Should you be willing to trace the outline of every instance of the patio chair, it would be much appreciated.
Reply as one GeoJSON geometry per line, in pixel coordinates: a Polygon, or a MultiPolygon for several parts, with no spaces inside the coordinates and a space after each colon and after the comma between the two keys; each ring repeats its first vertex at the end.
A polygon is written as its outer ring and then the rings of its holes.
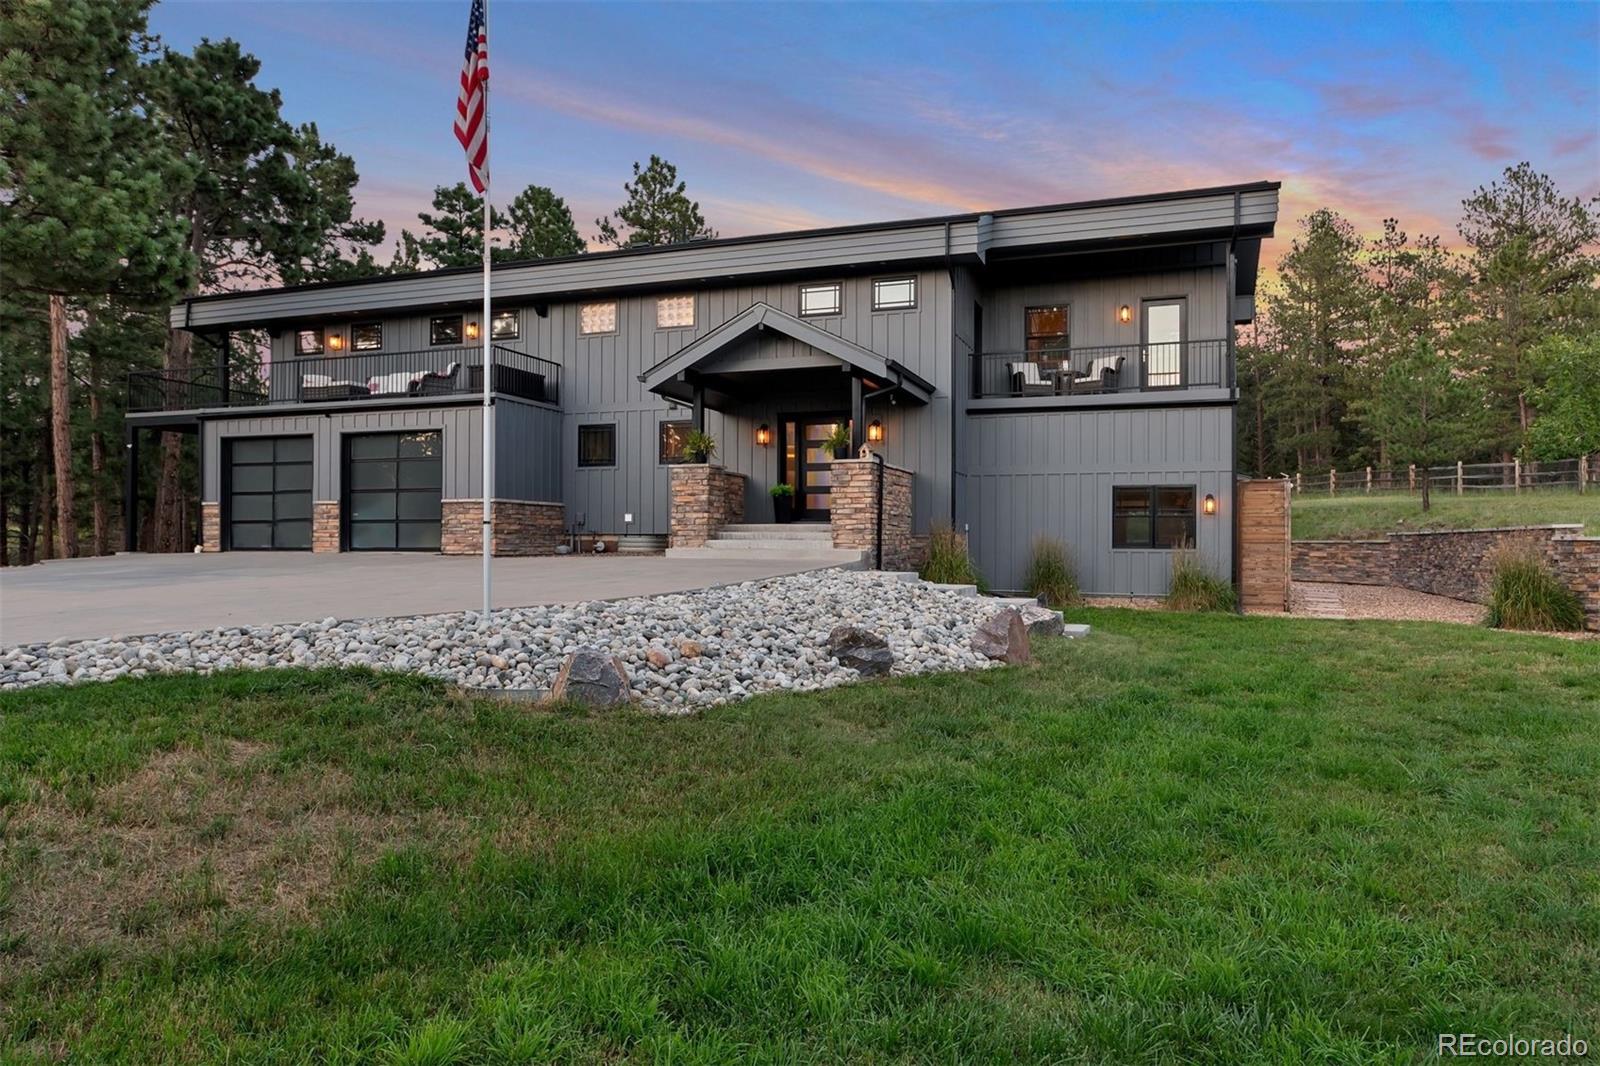
{"type": "Polygon", "coordinates": [[[1010,377],[1012,394],[1024,396],[1035,395],[1052,395],[1056,392],[1054,380],[1045,378],[1038,363],[1031,361],[1006,363],[1010,377]]]}
{"type": "Polygon", "coordinates": [[[1073,392],[1089,392],[1114,391],[1119,387],[1122,368],[1125,360],[1125,355],[1098,357],[1090,361],[1084,373],[1073,382],[1073,392]]]}

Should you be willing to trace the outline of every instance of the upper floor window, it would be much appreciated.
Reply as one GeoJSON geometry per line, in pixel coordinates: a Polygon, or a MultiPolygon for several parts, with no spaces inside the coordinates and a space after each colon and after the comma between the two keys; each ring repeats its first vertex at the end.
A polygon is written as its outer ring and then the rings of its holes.
{"type": "Polygon", "coordinates": [[[617,332],[617,305],[614,300],[581,304],[580,309],[579,333],[585,335],[607,334],[617,332]]]}
{"type": "Polygon", "coordinates": [[[1070,347],[1069,310],[1067,306],[1027,307],[1025,314],[1025,349],[1029,352],[1063,352],[1070,347]]]}
{"type": "Polygon", "coordinates": [[[578,431],[578,466],[583,467],[607,467],[616,465],[616,427],[614,423],[580,425],[578,431]]]}
{"type": "Polygon", "coordinates": [[[658,297],[656,305],[656,328],[684,328],[693,327],[695,323],[695,297],[690,295],[658,297]]]}
{"type": "Polygon", "coordinates": [[[378,322],[352,324],[351,331],[351,347],[353,351],[372,351],[381,350],[383,345],[383,333],[382,324],[378,322]]]}
{"type": "Polygon", "coordinates": [[[324,330],[319,327],[314,328],[302,329],[297,332],[296,345],[297,355],[321,355],[324,350],[324,330]]]}
{"type": "Polygon", "coordinates": [[[1175,549],[1194,546],[1196,533],[1195,486],[1118,486],[1113,488],[1113,510],[1112,547],[1120,549],[1137,548],[1175,549]]]}
{"type": "Polygon", "coordinates": [[[908,309],[916,307],[916,278],[912,276],[873,279],[873,311],[908,309]]]}
{"type": "Polygon", "coordinates": [[[459,315],[437,316],[431,318],[429,333],[431,345],[461,345],[463,335],[463,318],[459,315]]]}
{"type": "Polygon", "coordinates": [[[842,312],[842,285],[836,282],[832,283],[800,286],[800,315],[805,316],[837,315],[842,312]]]}
{"type": "Polygon", "coordinates": [[[520,335],[520,317],[517,309],[495,311],[492,318],[491,334],[493,340],[517,339],[520,335]]]}

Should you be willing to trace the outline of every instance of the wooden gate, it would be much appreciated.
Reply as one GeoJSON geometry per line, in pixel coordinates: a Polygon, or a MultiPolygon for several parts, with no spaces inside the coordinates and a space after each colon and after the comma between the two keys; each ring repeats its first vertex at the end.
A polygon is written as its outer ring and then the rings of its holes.
{"type": "Polygon", "coordinates": [[[1240,601],[1243,609],[1283,612],[1289,609],[1291,548],[1289,483],[1286,479],[1243,480],[1237,484],[1237,498],[1240,601]]]}

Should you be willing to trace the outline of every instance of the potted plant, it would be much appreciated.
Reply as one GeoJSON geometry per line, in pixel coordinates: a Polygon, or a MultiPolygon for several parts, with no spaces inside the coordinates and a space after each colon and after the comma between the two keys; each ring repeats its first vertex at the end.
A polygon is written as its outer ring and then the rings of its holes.
{"type": "Polygon", "coordinates": [[[794,487],[790,484],[781,482],[772,486],[769,491],[773,500],[774,512],[774,522],[781,524],[786,524],[792,522],[794,487]]]}
{"type": "Polygon", "coordinates": [[[712,459],[716,450],[716,441],[708,434],[699,430],[693,430],[684,437],[682,448],[683,462],[694,464],[707,463],[712,459]]]}
{"type": "Polygon", "coordinates": [[[848,423],[841,422],[835,424],[834,429],[823,442],[823,447],[832,454],[835,459],[844,458],[850,458],[849,451],[851,443],[851,437],[848,423]]]}

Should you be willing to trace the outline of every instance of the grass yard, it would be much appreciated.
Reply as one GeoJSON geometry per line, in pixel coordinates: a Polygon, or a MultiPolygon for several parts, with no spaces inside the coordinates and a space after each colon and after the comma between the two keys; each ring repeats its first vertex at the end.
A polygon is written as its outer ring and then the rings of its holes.
{"type": "Polygon", "coordinates": [[[352,673],[254,673],[21,693],[0,702],[0,1061],[521,1063],[553,1060],[784,1061],[1404,1062],[1424,1057],[1439,1031],[1600,1038],[1600,645],[1446,625],[1335,622],[1108,610],[1074,612],[1097,627],[1090,641],[1042,643],[1036,666],[769,697],[687,720],[571,716],[453,695],[426,681],[352,673]]]}
{"type": "Polygon", "coordinates": [[[1515,494],[1482,492],[1474,495],[1433,494],[1430,511],[1421,511],[1420,497],[1408,494],[1354,494],[1329,497],[1298,495],[1293,500],[1291,519],[1293,539],[1358,539],[1393,531],[1428,529],[1454,529],[1556,523],[1584,523],[1586,535],[1600,535],[1600,485],[1592,491],[1539,490],[1515,494]]]}

